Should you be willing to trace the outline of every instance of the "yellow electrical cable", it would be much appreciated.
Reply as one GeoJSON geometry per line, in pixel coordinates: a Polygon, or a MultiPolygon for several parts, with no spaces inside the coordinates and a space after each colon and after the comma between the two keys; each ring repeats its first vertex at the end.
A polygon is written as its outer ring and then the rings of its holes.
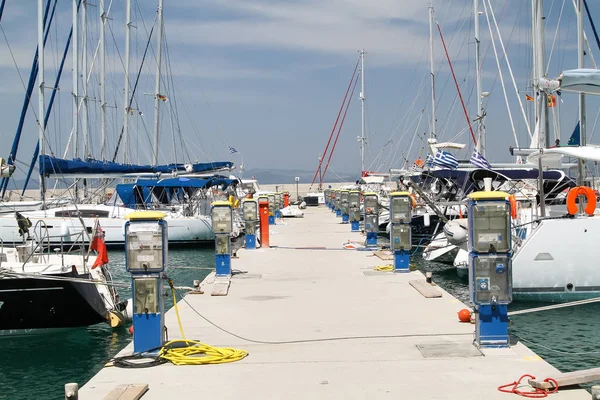
{"type": "Polygon", "coordinates": [[[216,364],[226,363],[238,361],[244,358],[248,355],[248,351],[230,348],[218,348],[193,340],[180,339],[167,342],[160,351],[159,357],[167,360],[176,365],[193,365],[216,364]],[[179,347],[170,347],[177,343],[185,344],[185,346],[179,347]]]}
{"type": "Polygon", "coordinates": [[[170,282],[174,306],[180,331],[182,338],[186,338],[181,322],[180,314],[179,313],[176,298],[174,286],[171,283],[173,282],[170,282]]]}
{"type": "Polygon", "coordinates": [[[161,349],[158,356],[176,365],[194,365],[215,364],[228,363],[238,361],[244,358],[249,354],[248,351],[231,348],[221,348],[215,347],[193,340],[186,339],[182,325],[175,294],[175,290],[171,280],[169,283],[171,287],[174,306],[180,331],[183,339],[178,339],[167,342],[161,349]],[[186,344],[183,346],[172,347],[178,344],[186,344]]]}

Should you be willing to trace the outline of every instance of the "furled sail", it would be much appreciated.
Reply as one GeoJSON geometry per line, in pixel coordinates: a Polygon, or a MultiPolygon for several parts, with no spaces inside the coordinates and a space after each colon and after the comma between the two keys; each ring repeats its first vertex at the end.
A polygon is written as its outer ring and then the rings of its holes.
{"type": "Polygon", "coordinates": [[[148,165],[123,164],[119,163],[89,158],[85,159],[74,159],[70,160],[62,159],[47,155],[40,155],[39,162],[40,174],[46,177],[61,176],[72,176],[97,177],[102,178],[120,176],[133,174],[156,173],[172,173],[176,172],[185,173],[200,173],[225,169],[232,168],[233,163],[228,161],[224,161],[205,163],[184,164],[148,165]]]}

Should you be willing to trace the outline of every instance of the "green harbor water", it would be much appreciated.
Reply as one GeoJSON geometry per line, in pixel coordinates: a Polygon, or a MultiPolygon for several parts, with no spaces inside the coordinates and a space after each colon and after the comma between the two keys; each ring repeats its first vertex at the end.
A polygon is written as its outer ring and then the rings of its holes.
{"type": "MultiPolygon", "coordinates": [[[[83,386],[113,356],[132,340],[126,327],[114,330],[103,324],[45,335],[0,339],[0,399],[64,399],[64,383],[76,382],[83,386]]],[[[563,372],[596,367],[600,358],[600,337],[596,333],[600,328],[600,303],[529,314],[513,317],[510,328],[512,334],[557,368],[563,372]]],[[[196,250],[190,249],[171,250],[169,256],[170,268],[167,272],[177,285],[189,287],[194,279],[202,279],[210,272],[204,268],[214,268],[214,254],[212,248],[196,250]]],[[[435,263],[425,263],[418,254],[414,258],[420,271],[433,271],[434,281],[466,304],[470,304],[466,283],[457,277],[455,269],[448,265],[435,263]]],[[[124,271],[123,252],[111,251],[109,257],[115,281],[128,282],[128,274],[124,271]]],[[[511,305],[511,309],[521,309],[541,305],[519,303],[511,305]]],[[[171,302],[165,301],[166,308],[170,308],[171,302]]],[[[122,295],[129,299],[129,294],[124,291],[122,295]]]]}

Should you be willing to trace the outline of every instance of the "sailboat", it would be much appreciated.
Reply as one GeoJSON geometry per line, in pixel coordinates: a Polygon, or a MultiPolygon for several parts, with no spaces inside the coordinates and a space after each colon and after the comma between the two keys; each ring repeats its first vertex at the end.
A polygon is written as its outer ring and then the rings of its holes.
{"type": "MultiPolygon", "coordinates": [[[[82,159],[78,157],[79,145],[74,145],[74,159],[59,158],[45,153],[45,133],[42,126],[38,148],[40,154],[38,163],[41,186],[41,197],[42,205],[39,210],[23,212],[23,216],[35,224],[42,220],[49,232],[48,239],[50,244],[70,243],[82,229],[90,233],[97,220],[104,229],[106,244],[111,245],[123,245],[125,215],[140,208],[147,208],[148,204],[131,204],[125,199],[113,198],[111,204],[93,201],[77,202],[79,191],[75,183],[75,203],[53,207],[45,201],[45,180],[49,178],[73,178],[86,180],[92,178],[106,179],[115,178],[135,179],[140,176],[154,178],[158,183],[159,177],[178,176],[185,175],[195,179],[231,171],[234,163],[227,161],[204,163],[175,163],[163,165],[158,165],[158,149],[160,105],[166,97],[161,91],[161,49],[163,37],[163,6],[160,0],[157,11],[157,66],[154,99],[155,107],[153,165],[135,165],[127,163],[118,163],[113,160],[97,160],[89,157],[82,159]]],[[[182,207],[169,204],[167,209],[163,203],[168,224],[170,244],[199,244],[211,242],[214,238],[209,213],[187,213],[182,207]]],[[[83,55],[79,55],[78,34],[79,19],[86,21],[87,3],[73,2],[73,40],[73,110],[74,114],[73,135],[77,142],[79,110],[82,106],[84,143],[87,143],[87,79],[84,79],[83,94],[79,95],[79,59],[83,64],[84,76],[88,76],[86,42],[84,34],[83,55]]],[[[126,155],[128,146],[128,123],[132,109],[133,95],[129,95],[129,47],[131,23],[131,1],[127,0],[126,8],[125,93],[124,97],[123,128],[119,140],[123,139],[126,155]]],[[[103,34],[108,14],[103,1],[99,10],[100,20],[100,104],[102,148],[105,149],[106,128],[104,66],[105,62],[103,34]]],[[[11,215],[0,215],[0,238],[6,244],[17,244],[21,241],[17,220],[11,215]]],[[[238,184],[236,180],[220,186],[213,183],[210,187],[218,192],[231,183],[238,184]]],[[[182,186],[175,181],[173,189],[178,189],[182,186]]],[[[43,66],[40,62],[39,75],[43,75],[43,66]]],[[[67,56],[66,50],[61,65],[67,56]]],[[[205,203],[210,199],[202,199],[205,203]]]]}

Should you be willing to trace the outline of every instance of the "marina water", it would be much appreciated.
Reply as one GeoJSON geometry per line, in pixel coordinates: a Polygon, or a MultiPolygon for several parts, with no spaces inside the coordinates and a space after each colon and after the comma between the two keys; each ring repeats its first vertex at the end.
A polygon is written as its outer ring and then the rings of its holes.
{"type": "MultiPolygon", "coordinates": [[[[81,386],[100,370],[104,364],[130,342],[132,337],[125,326],[115,330],[102,323],[88,328],[79,328],[50,334],[0,339],[0,399],[64,399],[64,383],[76,382],[81,386]]],[[[600,303],[521,315],[512,317],[510,328],[511,334],[521,340],[539,355],[563,372],[597,367],[600,360],[600,337],[597,333],[600,329],[600,303]]],[[[210,271],[206,268],[214,268],[214,252],[212,248],[200,249],[179,249],[170,251],[168,275],[172,278],[177,286],[191,286],[194,279],[203,279],[210,271]]],[[[467,284],[457,277],[455,269],[449,265],[423,261],[419,254],[413,258],[421,271],[433,271],[433,281],[465,303],[470,304],[467,284]]],[[[115,281],[129,283],[129,276],[125,271],[122,251],[109,251],[109,258],[115,281]]],[[[541,304],[514,303],[509,309],[513,310],[535,307],[541,304]]],[[[170,296],[165,302],[165,309],[171,308],[172,304],[170,296]]],[[[130,298],[128,291],[121,291],[124,298],[130,298]]],[[[227,328],[226,321],[215,321],[227,328]]],[[[520,376],[513,376],[510,380],[516,380],[520,376]]],[[[248,332],[235,332],[243,335],[248,332]]],[[[498,382],[499,385],[509,382],[498,382]]]]}
{"type": "MultiPolygon", "coordinates": [[[[81,386],[99,371],[109,359],[115,355],[133,339],[128,330],[129,325],[114,330],[106,324],[98,324],[87,328],[77,328],[48,334],[10,338],[6,337],[0,338],[0,400],[25,399],[64,399],[64,383],[76,382],[81,386]]],[[[182,249],[170,250],[168,276],[173,279],[175,286],[192,286],[194,279],[203,279],[215,266],[214,249],[210,247],[201,249],[182,249]]],[[[130,283],[130,275],[125,271],[123,251],[109,251],[110,268],[115,282],[123,282],[130,283]]],[[[123,299],[131,298],[130,290],[119,290],[123,299]]],[[[165,310],[173,307],[171,296],[165,299],[165,310]]]]}

